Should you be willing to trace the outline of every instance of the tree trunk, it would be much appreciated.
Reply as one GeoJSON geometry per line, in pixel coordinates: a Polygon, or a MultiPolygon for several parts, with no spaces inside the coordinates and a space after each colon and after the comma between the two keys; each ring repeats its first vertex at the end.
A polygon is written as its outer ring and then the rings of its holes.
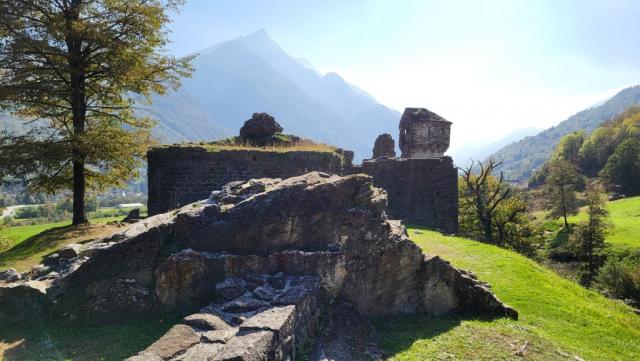
{"type": "Polygon", "coordinates": [[[484,226],[484,234],[485,242],[490,244],[494,243],[492,235],[492,223],[491,219],[486,219],[486,218],[482,220],[482,222],[484,226]]]}
{"type": "Polygon", "coordinates": [[[73,219],[72,223],[75,225],[83,224],[88,222],[86,215],[85,208],[85,185],[84,162],[80,161],[74,161],[73,164],[73,219]]]}
{"type": "Polygon", "coordinates": [[[69,64],[72,71],[70,87],[73,129],[74,133],[73,164],[73,225],[83,224],[88,222],[85,210],[85,193],[86,189],[85,170],[85,163],[86,155],[82,148],[82,137],[85,132],[86,110],[85,74],[86,67],[82,58],[82,39],[78,37],[73,28],[72,21],[78,20],[82,0],[73,0],[68,11],[67,34],[66,42],[69,53],[69,64]]]}

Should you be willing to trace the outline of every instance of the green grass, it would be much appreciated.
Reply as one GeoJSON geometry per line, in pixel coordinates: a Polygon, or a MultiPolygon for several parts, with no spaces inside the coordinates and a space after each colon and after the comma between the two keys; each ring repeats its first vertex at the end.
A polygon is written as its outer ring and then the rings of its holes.
{"type": "MultiPolygon", "coordinates": [[[[640,248],[640,196],[617,200],[607,203],[607,208],[610,214],[610,219],[614,227],[606,238],[606,242],[616,246],[622,246],[636,248],[640,248]]],[[[576,223],[587,220],[587,215],[583,209],[579,214],[568,219],[572,223],[576,223]]]]}
{"type": "Polygon", "coordinates": [[[109,217],[103,218],[91,219],[92,224],[75,227],[70,226],[70,222],[63,222],[24,226],[10,227],[0,231],[0,236],[8,237],[13,244],[8,250],[0,253],[0,269],[15,268],[19,271],[26,271],[33,265],[41,262],[44,257],[67,244],[72,243],[81,243],[107,234],[116,230],[117,226],[109,226],[105,223],[120,220],[124,217],[109,217]]]}
{"type": "Polygon", "coordinates": [[[99,360],[110,361],[122,360],[144,349],[168,331],[170,327],[178,322],[179,318],[172,316],[157,316],[131,320],[123,324],[111,325],[90,325],[44,322],[36,324],[15,326],[0,328],[0,360],[13,361],[49,361],[54,360],[95,361],[99,360]]]}
{"type": "MultiPolygon", "coordinates": [[[[8,227],[4,229],[0,230],[0,236],[10,237],[14,242],[14,246],[25,240],[38,234],[53,228],[64,227],[68,226],[72,223],[69,221],[59,222],[42,224],[8,227]]],[[[105,224],[109,222],[119,221],[124,218],[124,216],[119,216],[115,217],[108,217],[91,219],[90,222],[94,224],[105,224]]]]}
{"type": "Polygon", "coordinates": [[[463,238],[446,236],[424,229],[420,235],[410,229],[410,237],[428,253],[439,255],[450,261],[457,267],[475,272],[481,280],[489,282],[495,292],[502,300],[518,310],[520,317],[519,321],[500,319],[494,320],[446,318],[433,318],[422,316],[411,316],[380,319],[376,321],[381,345],[396,360],[507,360],[518,359],[513,353],[527,341],[528,346],[523,359],[538,360],[568,360],[577,355],[586,360],[640,360],[640,318],[627,306],[619,302],[607,299],[596,292],[587,290],[529,259],[507,250],[463,238]]]}

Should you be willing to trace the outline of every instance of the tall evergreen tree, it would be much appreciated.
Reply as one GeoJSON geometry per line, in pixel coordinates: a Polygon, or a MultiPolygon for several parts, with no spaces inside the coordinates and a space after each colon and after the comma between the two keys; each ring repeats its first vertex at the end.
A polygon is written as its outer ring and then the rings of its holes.
{"type": "Polygon", "coordinates": [[[556,158],[549,163],[544,192],[547,207],[550,211],[549,216],[553,218],[563,217],[565,229],[569,229],[568,219],[568,215],[576,214],[578,209],[576,193],[576,189],[579,179],[577,172],[573,164],[566,160],[561,158],[556,158]]]}
{"type": "Polygon", "coordinates": [[[167,43],[167,26],[170,12],[178,11],[184,0],[0,0],[0,107],[27,121],[38,125],[29,134],[20,136],[5,133],[0,139],[0,177],[12,176],[26,181],[31,190],[52,193],[62,189],[73,189],[73,224],[87,222],[84,205],[87,187],[98,189],[121,184],[134,173],[149,141],[150,120],[136,117],[134,106],[137,102],[149,101],[152,94],[178,87],[180,78],[190,74],[189,59],[175,59],[161,51],[167,43]]]}
{"type": "Polygon", "coordinates": [[[605,237],[608,231],[611,226],[607,219],[608,213],[605,207],[604,190],[603,186],[599,182],[594,182],[588,186],[586,192],[588,221],[579,224],[571,235],[570,240],[576,247],[577,253],[580,258],[585,261],[581,277],[581,283],[588,288],[596,275],[602,258],[602,252],[605,247],[605,237]]]}

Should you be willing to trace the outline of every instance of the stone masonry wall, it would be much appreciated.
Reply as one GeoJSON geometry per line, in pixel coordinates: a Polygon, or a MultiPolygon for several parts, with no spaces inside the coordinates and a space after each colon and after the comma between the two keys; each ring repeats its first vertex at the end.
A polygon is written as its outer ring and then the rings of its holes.
{"type": "Polygon", "coordinates": [[[371,175],[376,186],[385,189],[388,193],[388,203],[387,212],[390,219],[400,219],[409,224],[418,224],[436,228],[449,233],[456,233],[458,229],[458,202],[457,171],[450,157],[445,156],[441,158],[425,159],[405,159],[401,158],[393,159],[381,159],[365,160],[358,171],[371,175]]]}
{"type": "Polygon", "coordinates": [[[211,151],[199,146],[174,146],[176,147],[154,148],[148,152],[148,176],[149,188],[148,209],[150,215],[162,213],[196,201],[208,198],[212,190],[220,190],[224,184],[234,181],[243,181],[254,178],[287,178],[304,174],[311,171],[319,171],[343,175],[351,167],[352,153],[346,150],[343,154],[327,152],[295,151],[283,152],[236,150],[211,151]]]}

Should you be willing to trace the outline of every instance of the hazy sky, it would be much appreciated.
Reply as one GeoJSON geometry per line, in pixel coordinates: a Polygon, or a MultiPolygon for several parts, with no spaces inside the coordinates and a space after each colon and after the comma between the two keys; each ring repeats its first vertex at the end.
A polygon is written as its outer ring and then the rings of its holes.
{"type": "Polygon", "coordinates": [[[599,101],[626,86],[640,82],[640,1],[632,0],[530,0],[466,0],[376,0],[189,0],[172,25],[172,52],[182,55],[205,48],[217,42],[248,34],[262,28],[289,54],[307,59],[323,72],[333,71],[372,94],[382,103],[400,111],[407,106],[427,107],[453,122],[453,147],[496,140],[514,128],[531,127],[546,128],[599,101]]]}

